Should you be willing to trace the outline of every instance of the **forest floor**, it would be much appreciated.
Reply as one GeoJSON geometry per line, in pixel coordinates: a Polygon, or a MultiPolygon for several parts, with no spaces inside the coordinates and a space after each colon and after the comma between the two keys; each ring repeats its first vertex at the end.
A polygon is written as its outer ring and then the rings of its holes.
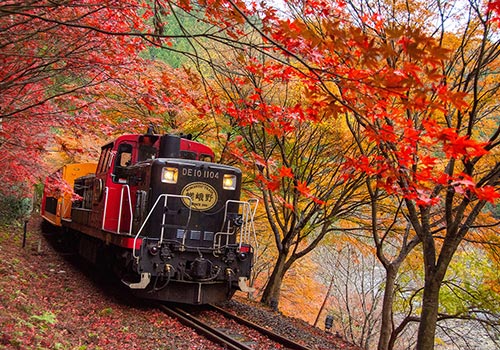
{"type": "MultiPolygon", "coordinates": [[[[134,298],[124,291],[120,284],[89,266],[76,262],[74,258],[57,251],[49,238],[40,232],[40,218],[33,218],[28,222],[26,240],[23,248],[23,227],[0,227],[0,252],[2,262],[0,266],[0,349],[52,349],[57,350],[126,349],[201,349],[208,350],[221,348],[158,310],[150,303],[134,298]]],[[[242,298],[237,298],[224,306],[262,325],[275,329],[286,330],[297,338],[302,339],[313,349],[342,349],[355,350],[356,348],[332,334],[323,331],[297,319],[288,318],[242,298]]]]}

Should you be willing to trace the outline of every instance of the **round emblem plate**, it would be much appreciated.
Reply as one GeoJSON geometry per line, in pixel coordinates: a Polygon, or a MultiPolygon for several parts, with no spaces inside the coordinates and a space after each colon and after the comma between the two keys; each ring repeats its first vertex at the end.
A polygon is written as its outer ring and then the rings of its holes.
{"type": "Polygon", "coordinates": [[[187,185],[181,190],[181,195],[186,196],[191,198],[191,202],[186,198],[182,198],[183,203],[188,207],[191,205],[191,209],[199,211],[205,211],[210,209],[214,207],[218,199],[218,195],[216,190],[210,185],[206,183],[202,182],[195,182],[187,185]]]}

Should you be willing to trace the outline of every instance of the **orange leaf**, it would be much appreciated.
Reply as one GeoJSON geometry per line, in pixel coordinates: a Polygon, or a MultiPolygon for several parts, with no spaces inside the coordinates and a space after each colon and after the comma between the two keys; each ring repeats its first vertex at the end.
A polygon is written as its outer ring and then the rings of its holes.
{"type": "Polygon", "coordinates": [[[321,205],[325,203],[325,202],[314,196],[310,194],[310,190],[305,181],[304,182],[298,181],[297,184],[296,188],[301,194],[310,199],[314,202],[321,205]]]}
{"type": "Polygon", "coordinates": [[[284,166],[279,169],[279,173],[281,177],[286,177],[293,178],[293,173],[291,168],[288,168],[284,166]]]}
{"type": "Polygon", "coordinates": [[[497,192],[493,186],[483,186],[485,187],[475,188],[474,190],[479,200],[484,200],[494,204],[495,200],[499,198],[500,198],[500,194],[498,191],[497,192]]]}
{"type": "Polygon", "coordinates": [[[297,181],[297,184],[296,189],[302,194],[306,196],[310,196],[310,190],[307,186],[307,184],[304,180],[304,182],[300,181],[297,181]]]}

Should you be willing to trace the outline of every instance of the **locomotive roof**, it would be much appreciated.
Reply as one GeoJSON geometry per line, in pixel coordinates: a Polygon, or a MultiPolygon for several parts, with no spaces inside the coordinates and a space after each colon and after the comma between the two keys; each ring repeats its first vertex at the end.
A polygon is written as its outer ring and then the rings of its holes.
{"type": "Polygon", "coordinates": [[[141,137],[147,136],[160,138],[160,137],[169,135],[179,137],[181,140],[181,142],[185,142],[202,146],[209,148],[208,146],[204,144],[197,141],[192,140],[188,138],[183,135],[169,134],[123,134],[111,141],[102,146],[102,148],[104,148],[118,141],[126,140],[133,141],[137,141],[141,137]]]}

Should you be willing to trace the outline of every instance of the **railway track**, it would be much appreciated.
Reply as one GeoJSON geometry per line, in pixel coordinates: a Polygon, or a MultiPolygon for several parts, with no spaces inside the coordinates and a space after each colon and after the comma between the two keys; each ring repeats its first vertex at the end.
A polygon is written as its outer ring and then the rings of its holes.
{"type": "Polygon", "coordinates": [[[280,345],[279,349],[302,350],[311,350],[311,349],[295,342],[267,329],[226,311],[218,307],[212,305],[208,305],[202,308],[199,308],[192,312],[188,309],[184,309],[183,307],[175,306],[160,305],[159,307],[162,311],[175,318],[185,325],[196,330],[196,332],[210,340],[219,344],[226,349],[235,350],[254,350],[262,348],[259,342],[240,332],[234,330],[211,325],[201,317],[195,314],[205,311],[213,311],[227,319],[233,320],[240,325],[257,332],[261,335],[268,339],[268,342],[273,342],[280,345]]]}

